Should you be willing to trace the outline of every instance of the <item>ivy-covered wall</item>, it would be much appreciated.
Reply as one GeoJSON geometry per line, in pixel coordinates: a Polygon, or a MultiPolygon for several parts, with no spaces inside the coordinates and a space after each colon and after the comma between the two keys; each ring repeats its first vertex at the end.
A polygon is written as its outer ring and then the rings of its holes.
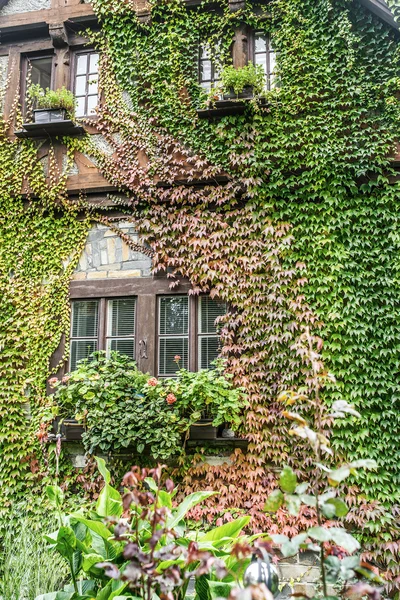
{"type": "MultiPolygon", "coordinates": [[[[102,33],[92,36],[102,51],[103,102],[96,126],[117,153],[104,155],[98,147],[91,150],[104,176],[131,199],[125,205],[139,232],[153,246],[155,268],[170,267],[191,280],[195,290],[216,294],[231,305],[222,330],[223,352],[237,382],[248,388],[251,406],[244,416],[242,431],[249,439],[248,453],[236,449],[230,464],[209,467],[198,457],[187,466],[182,479],[189,490],[206,484],[221,492],[216,501],[211,500],[205,516],[211,519],[222,514],[226,520],[237,507],[253,515],[253,526],[295,532],[313,516],[304,511],[296,521],[281,511],[274,520],[261,513],[265,495],[275,482],[274,468],[286,461],[301,471],[309,465],[303,446],[290,442],[276,397],[280,389],[303,382],[306,372],[295,344],[305,324],[313,327],[323,339],[326,365],[339,382],[326,393],[326,403],[340,396],[354,403],[362,414],[361,421],[342,421],[334,436],[338,453],[348,456],[376,458],[380,471],[367,474],[347,491],[354,509],[347,518],[362,529],[365,543],[390,570],[389,578],[399,578],[398,490],[400,481],[399,342],[400,327],[399,250],[400,187],[389,157],[399,136],[399,47],[395,32],[354,0],[274,0],[267,5],[248,1],[245,9],[231,13],[225,0],[219,2],[220,11],[186,7],[183,0],[150,1],[151,21],[140,23],[129,3],[118,0],[94,0],[94,8],[101,21],[102,33]],[[198,42],[221,42],[222,61],[229,62],[233,33],[244,24],[272,34],[278,55],[279,89],[269,92],[265,107],[249,103],[244,114],[200,121],[195,110],[205,101],[197,81],[198,42]],[[189,185],[195,179],[210,182],[200,188],[189,185]]],[[[48,360],[62,331],[67,329],[68,270],[62,270],[63,261],[84,242],[87,226],[63,199],[63,187],[35,183],[40,201],[24,202],[18,195],[24,174],[40,182],[33,145],[7,142],[4,134],[1,143],[2,194],[0,215],[2,308],[0,312],[5,360],[0,367],[5,385],[1,403],[4,474],[6,486],[28,471],[21,463],[32,443],[24,437],[21,408],[27,383],[33,388],[36,406],[43,396],[48,360]]]]}

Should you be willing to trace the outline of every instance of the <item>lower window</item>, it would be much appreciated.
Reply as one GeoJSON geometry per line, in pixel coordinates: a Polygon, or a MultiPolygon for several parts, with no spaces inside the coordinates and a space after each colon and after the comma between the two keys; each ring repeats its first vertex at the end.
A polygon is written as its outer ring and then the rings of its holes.
{"type": "MultiPolygon", "coordinates": [[[[157,325],[155,320],[146,327],[147,339],[152,340],[151,347],[156,349],[155,372],[160,377],[174,376],[179,368],[185,368],[193,371],[212,367],[213,361],[218,357],[220,346],[216,320],[226,313],[226,304],[205,296],[196,297],[184,295],[166,295],[157,297],[157,325]]],[[[137,298],[132,296],[123,298],[75,300],[72,303],[69,370],[75,370],[79,361],[89,357],[95,350],[116,351],[136,361],[140,343],[136,344],[136,325],[141,316],[137,312],[137,298]]]]}

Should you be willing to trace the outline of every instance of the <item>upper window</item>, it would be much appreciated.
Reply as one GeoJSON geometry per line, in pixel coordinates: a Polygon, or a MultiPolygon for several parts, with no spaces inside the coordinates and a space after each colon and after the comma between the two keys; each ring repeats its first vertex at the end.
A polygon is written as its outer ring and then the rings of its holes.
{"type": "Polygon", "coordinates": [[[70,347],[70,370],[75,370],[79,361],[88,357],[96,350],[106,350],[108,354],[114,350],[135,359],[135,331],[136,309],[136,297],[105,300],[80,300],[72,302],[71,332],[70,347]]]}
{"type": "Polygon", "coordinates": [[[34,56],[23,56],[21,64],[21,101],[24,108],[26,108],[27,90],[28,83],[39,85],[44,90],[47,88],[51,89],[53,84],[53,63],[54,55],[48,53],[34,56]]]}
{"type": "Polygon", "coordinates": [[[226,312],[226,304],[212,299],[208,296],[203,296],[199,298],[198,323],[198,365],[199,369],[209,368],[211,364],[218,356],[220,349],[220,341],[217,329],[216,321],[218,317],[223,316],[226,312]]]}
{"type": "Polygon", "coordinates": [[[257,32],[254,34],[253,53],[253,60],[255,65],[259,65],[262,67],[265,77],[266,89],[270,90],[274,86],[276,59],[276,55],[273,49],[269,36],[262,32],[257,32]]]}
{"type": "Polygon", "coordinates": [[[76,117],[92,116],[95,115],[95,109],[98,103],[98,72],[99,54],[93,51],[77,52],[75,59],[74,91],[77,102],[76,107],[76,117]]]}
{"type": "Polygon", "coordinates": [[[216,85],[219,80],[219,71],[215,59],[212,55],[209,46],[205,44],[201,44],[199,48],[199,82],[201,86],[208,92],[216,85]]]}

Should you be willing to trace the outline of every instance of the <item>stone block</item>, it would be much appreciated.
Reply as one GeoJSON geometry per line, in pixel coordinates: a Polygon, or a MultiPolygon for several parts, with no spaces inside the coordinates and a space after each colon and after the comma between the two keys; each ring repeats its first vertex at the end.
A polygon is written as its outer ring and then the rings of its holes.
{"type": "Polygon", "coordinates": [[[290,580],[300,581],[304,583],[313,582],[317,581],[319,577],[319,568],[311,566],[304,566],[300,564],[284,564],[281,563],[279,564],[281,572],[283,581],[292,581],[290,580]]]}
{"type": "Polygon", "coordinates": [[[141,275],[141,271],[139,270],[128,270],[124,271],[109,271],[107,275],[111,278],[116,278],[135,277],[140,277],[141,275]]]}
{"type": "Polygon", "coordinates": [[[87,279],[103,279],[107,278],[107,273],[103,271],[98,272],[98,271],[87,272],[87,279]]]}
{"type": "Polygon", "coordinates": [[[72,277],[72,280],[85,280],[86,278],[86,273],[84,272],[75,272],[72,277]]]}
{"type": "Polygon", "coordinates": [[[108,239],[107,240],[107,245],[108,259],[110,263],[115,263],[116,260],[115,255],[115,238],[110,238],[108,239]]]}
{"type": "Polygon", "coordinates": [[[96,268],[100,267],[101,262],[100,255],[100,254],[97,248],[93,250],[93,267],[96,268]]]}
{"type": "Polygon", "coordinates": [[[315,586],[309,583],[294,583],[293,588],[293,593],[297,594],[301,594],[305,596],[306,597],[313,597],[315,593],[315,586]]]}
{"type": "Polygon", "coordinates": [[[124,242],[122,242],[122,261],[127,261],[130,259],[131,251],[128,245],[124,242]]]}
{"type": "Polygon", "coordinates": [[[306,552],[301,552],[299,555],[299,563],[303,565],[309,565],[313,566],[319,564],[319,558],[317,554],[315,552],[305,551],[306,552]]]}
{"type": "Polygon", "coordinates": [[[121,268],[121,263],[107,263],[107,264],[99,266],[97,270],[100,271],[107,271],[114,270],[114,271],[122,269],[121,268]]]}
{"type": "Polygon", "coordinates": [[[122,263],[122,268],[123,270],[136,269],[148,269],[151,264],[151,259],[148,259],[144,260],[129,261],[122,263]]]}

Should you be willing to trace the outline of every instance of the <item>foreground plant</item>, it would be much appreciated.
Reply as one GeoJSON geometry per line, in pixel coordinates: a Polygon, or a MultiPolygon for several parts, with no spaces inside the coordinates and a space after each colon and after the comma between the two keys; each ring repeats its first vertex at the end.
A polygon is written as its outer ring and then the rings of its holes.
{"type": "Polygon", "coordinates": [[[95,506],[90,511],[82,511],[69,515],[62,514],[63,493],[58,486],[48,486],[47,493],[59,516],[60,528],[45,538],[51,549],[59,553],[68,565],[73,583],[60,591],[38,596],[36,600],[122,600],[133,597],[149,600],[157,596],[165,600],[184,599],[190,577],[196,577],[196,587],[200,600],[208,600],[214,594],[227,597],[236,584],[248,563],[249,542],[259,536],[248,537],[240,535],[242,530],[249,522],[250,517],[243,517],[205,533],[190,530],[185,519],[188,511],[212,495],[212,491],[197,492],[190,495],[181,503],[174,507],[173,501],[176,491],[171,480],[165,481],[165,486],[161,486],[161,467],[150,470],[134,468],[125,476],[123,484],[127,487],[123,496],[110,485],[110,474],[103,459],[98,458],[97,463],[106,483],[95,506]]]}
{"type": "Polygon", "coordinates": [[[48,88],[45,90],[38,84],[32,84],[28,90],[28,97],[34,104],[36,109],[65,109],[70,117],[74,116],[76,105],[75,95],[69,90],[64,87],[54,90],[48,88]]]}
{"type": "Polygon", "coordinates": [[[379,590],[361,579],[365,579],[369,582],[383,584],[383,580],[370,565],[364,563],[356,552],[360,550],[360,543],[342,526],[336,526],[336,521],[344,518],[350,510],[340,495],[338,488],[349,476],[357,474],[357,469],[377,469],[376,461],[368,459],[358,460],[343,464],[339,467],[332,467],[329,461],[333,454],[329,441],[324,432],[324,422],[345,418],[350,415],[356,417],[361,416],[344,400],[335,401],[330,410],[324,404],[321,398],[321,391],[329,381],[334,381],[333,376],[324,369],[320,352],[323,342],[314,336],[306,329],[300,340],[299,352],[311,367],[311,375],[307,382],[309,390],[287,391],[280,393],[279,400],[290,407],[296,404],[311,407],[315,416],[315,424],[314,428],[297,412],[290,410],[283,410],[283,416],[295,423],[288,433],[307,441],[314,458],[316,478],[312,483],[298,483],[296,473],[287,465],[280,474],[279,487],[270,494],[265,505],[265,512],[275,512],[284,507],[292,516],[297,516],[304,505],[315,510],[317,525],[312,527],[290,539],[284,535],[271,535],[272,540],[281,547],[281,551],[284,557],[295,555],[301,550],[308,550],[316,553],[320,560],[320,576],[323,595],[318,597],[334,599],[344,596],[354,598],[369,596],[372,600],[379,598],[379,590]],[[334,597],[328,588],[329,584],[335,586],[335,590],[339,589],[338,595],[334,597]],[[329,458],[323,463],[325,457],[329,458]]]}

